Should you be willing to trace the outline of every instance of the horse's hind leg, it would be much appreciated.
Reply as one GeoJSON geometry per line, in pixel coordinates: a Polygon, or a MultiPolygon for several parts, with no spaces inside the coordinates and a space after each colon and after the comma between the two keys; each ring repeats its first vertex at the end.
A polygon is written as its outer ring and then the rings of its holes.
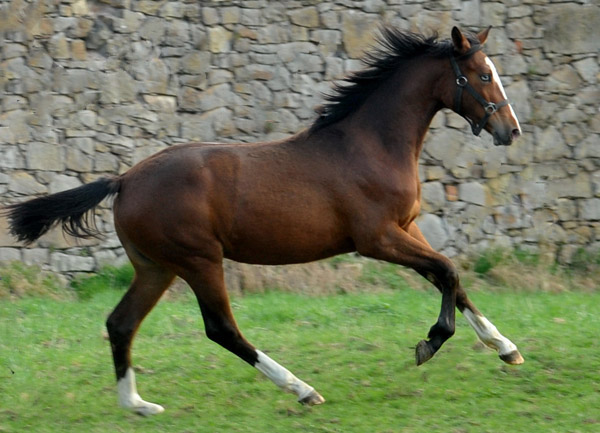
{"type": "Polygon", "coordinates": [[[153,263],[141,258],[137,258],[129,254],[135,269],[135,277],[129,289],[109,317],[106,323],[111,345],[117,380],[119,402],[121,406],[143,415],[150,415],[159,413],[164,411],[162,406],[144,401],[137,392],[135,376],[131,361],[131,345],[136,332],[143,319],[151,310],[174,279],[174,274],[153,263]]]}
{"type": "MultiPolygon", "coordinates": [[[[523,363],[524,361],[515,344],[501,334],[497,329],[475,306],[470,300],[463,288],[459,284],[456,296],[456,305],[483,343],[489,347],[496,350],[503,361],[509,364],[517,365],[523,363]]],[[[426,246],[431,247],[416,224],[412,223],[408,230],[409,234],[426,246]]],[[[438,289],[442,290],[439,286],[438,289]]]]}
{"type": "Polygon", "coordinates": [[[299,402],[311,405],[320,404],[325,401],[313,388],[296,377],[288,370],[274,361],[264,353],[256,349],[244,338],[236,324],[230,305],[224,282],[222,263],[198,258],[193,265],[189,265],[180,275],[188,282],[197,297],[204,321],[206,334],[210,339],[236,355],[257,369],[282,389],[297,395],[299,402]]]}

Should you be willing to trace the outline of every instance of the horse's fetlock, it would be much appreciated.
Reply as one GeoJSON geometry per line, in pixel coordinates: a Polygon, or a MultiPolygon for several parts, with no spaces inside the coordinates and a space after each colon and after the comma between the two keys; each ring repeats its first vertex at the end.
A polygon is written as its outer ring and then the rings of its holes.
{"type": "Polygon", "coordinates": [[[444,341],[452,337],[455,333],[455,323],[448,320],[439,320],[430,330],[428,336],[431,339],[437,337],[441,337],[444,341]]]}

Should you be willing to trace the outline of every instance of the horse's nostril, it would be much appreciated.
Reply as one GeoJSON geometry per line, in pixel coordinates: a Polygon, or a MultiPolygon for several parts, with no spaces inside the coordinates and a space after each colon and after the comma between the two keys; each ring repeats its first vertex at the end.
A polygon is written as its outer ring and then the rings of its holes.
{"type": "Polygon", "coordinates": [[[521,134],[521,130],[517,128],[516,128],[512,130],[512,138],[513,140],[519,138],[521,134]]]}

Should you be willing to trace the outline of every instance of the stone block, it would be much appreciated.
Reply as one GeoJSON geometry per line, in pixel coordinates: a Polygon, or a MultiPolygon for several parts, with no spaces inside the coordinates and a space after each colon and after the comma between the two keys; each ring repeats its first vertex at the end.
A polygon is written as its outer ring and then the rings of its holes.
{"type": "Polygon", "coordinates": [[[593,195],[590,175],[584,172],[582,172],[572,177],[548,181],[547,193],[549,198],[591,198],[593,195]]]}
{"type": "Polygon", "coordinates": [[[34,142],[27,145],[26,160],[28,169],[33,170],[62,171],[65,167],[63,150],[61,146],[38,142],[34,142]]]}
{"type": "MultiPolygon", "coordinates": [[[[143,39],[148,40],[155,44],[160,44],[163,40],[165,35],[166,29],[166,25],[165,21],[159,18],[151,17],[146,19],[139,29],[139,34],[143,39]]],[[[161,3],[152,1],[151,3],[159,4],[161,3]]],[[[138,2],[139,4],[144,2],[138,2]]]]}
{"type": "Polygon", "coordinates": [[[458,201],[459,197],[458,187],[454,185],[446,185],[445,188],[446,200],[450,202],[454,202],[458,201]]]}
{"type": "Polygon", "coordinates": [[[171,20],[168,25],[165,25],[165,35],[164,42],[167,46],[176,47],[182,47],[191,41],[191,27],[189,23],[181,20],[171,20]]]}
{"type": "Polygon", "coordinates": [[[222,27],[217,27],[208,29],[209,46],[209,50],[213,53],[226,53],[230,51],[233,38],[233,33],[222,27]]]}
{"type": "Polygon", "coordinates": [[[107,266],[115,266],[116,260],[117,262],[118,257],[115,251],[110,249],[106,249],[94,253],[93,256],[95,261],[98,268],[101,268],[107,266]]]}
{"type": "Polygon", "coordinates": [[[134,10],[142,13],[146,15],[157,15],[158,11],[162,7],[164,3],[159,1],[153,0],[139,0],[134,3],[134,10]]]}
{"type": "Polygon", "coordinates": [[[70,59],[71,55],[69,44],[65,35],[61,33],[58,33],[51,37],[48,43],[48,52],[52,58],[57,59],[55,60],[70,59]]]}
{"type": "Polygon", "coordinates": [[[120,70],[116,72],[105,73],[101,78],[103,91],[100,94],[100,101],[105,104],[115,104],[134,101],[137,93],[137,83],[127,72],[120,70]]]}
{"type": "Polygon", "coordinates": [[[582,200],[579,202],[580,214],[580,219],[587,221],[600,221],[600,198],[591,198],[593,199],[582,200]]]}
{"type": "Polygon", "coordinates": [[[235,6],[225,7],[221,8],[222,20],[222,24],[237,24],[240,22],[241,12],[239,7],[235,6]]]}
{"type": "Polygon", "coordinates": [[[48,189],[45,185],[41,183],[29,173],[21,171],[19,171],[10,174],[8,185],[8,190],[14,192],[18,194],[29,195],[35,195],[44,193],[48,191],[48,189]]]}
{"type": "Polygon", "coordinates": [[[487,199],[487,195],[488,195],[486,186],[478,182],[473,181],[460,184],[458,188],[459,194],[459,199],[464,202],[475,204],[481,206],[485,206],[487,199]]]}
{"type": "Polygon", "coordinates": [[[50,69],[53,63],[52,57],[44,50],[40,49],[36,49],[31,51],[28,57],[28,65],[31,67],[40,68],[46,70],[50,69]]]}
{"type": "Polygon", "coordinates": [[[550,52],[571,55],[578,53],[586,53],[597,52],[600,35],[600,8],[594,4],[556,3],[544,8],[539,12],[543,13],[542,25],[537,27],[543,30],[543,46],[546,52],[550,52]]]}
{"type": "Polygon", "coordinates": [[[264,24],[262,11],[258,9],[249,9],[245,8],[241,10],[241,14],[240,23],[247,26],[259,26],[264,24]]]}
{"type": "Polygon", "coordinates": [[[81,181],[77,177],[60,174],[56,174],[51,178],[49,185],[49,193],[54,194],[63,191],[72,189],[78,187],[82,185],[81,181]]]}
{"type": "Polygon", "coordinates": [[[341,29],[343,37],[343,42],[345,50],[350,58],[361,58],[365,50],[374,43],[375,37],[375,28],[374,24],[377,20],[376,16],[359,12],[352,10],[342,12],[342,20],[341,29]]]}
{"type": "Polygon", "coordinates": [[[433,158],[441,162],[443,166],[447,169],[455,167],[458,158],[459,158],[463,144],[466,138],[464,133],[460,131],[452,129],[446,129],[441,133],[431,134],[428,138],[424,146],[424,152],[433,158]]]}
{"type": "Polygon", "coordinates": [[[95,154],[94,161],[94,172],[103,172],[116,173],[118,169],[119,165],[119,159],[115,154],[99,152],[95,154]]]}
{"type": "Polygon", "coordinates": [[[423,211],[428,212],[435,212],[439,210],[443,209],[446,203],[446,195],[444,187],[440,182],[426,182],[422,184],[422,207],[423,211]]]}
{"type": "Polygon", "coordinates": [[[290,11],[289,10],[288,14],[292,23],[300,26],[305,27],[313,28],[319,26],[319,14],[316,7],[311,7],[304,8],[290,11]]]}
{"type": "Polygon", "coordinates": [[[95,261],[93,257],[89,257],[70,255],[59,252],[53,252],[50,257],[50,264],[53,270],[60,272],[92,272],[96,267],[95,261]]]}
{"type": "Polygon", "coordinates": [[[132,11],[125,9],[122,14],[122,18],[115,18],[113,21],[113,31],[117,33],[129,34],[132,33],[137,32],[140,28],[145,18],[144,14],[137,12],[132,11]]]}
{"type": "Polygon", "coordinates": [[[571,156],[572,151],[565,141],[559,130],[552,125],[544,130],[540,134],[536,134],[536,145],[534,149],[535,159],[538,161],[553,161],[565,157],[571,156]]]}
{"type": "Polygon", "coordinates": [[[22,261],[21,260],[21,250],[18,248],[16,248],[0,247],[0,262],[22,261]]]}
{"type": "Polygon", "coordinates": [[[580,160],[591,158],[600,158],[600,134],[596,134],[590,133],[587,137],[576,144],[574,150],[576,158],[580,160]]]}
{"type": "MultiPolygon", "coordinates": [[[[467,0],[465,1],[461,1],[461,8],[455,11],[456,22],[457,21],[463,26],[479,26],[482,24],[481,17],[481,0],[467,0]]],[[[489,25],[488,22],[484,24],[489,25]]]]}
{"type": "Polygon", "coordinates": [[[220,21],[219,10],[213,7],[203,7],[202,10],[202,18],[205,25],[211,25],[218,24],[220,21]]]}
{"type": "Polygon", "coordinates": [[[26,265],[36,265],[41,266],[49,263],[50,254],[48,249],[42,248],[27,248],[22,251],[23,261],[26,265]]]}
{"type": "Polygon", "coordinates": [[[579,74],[586,82],[594,84],[598,81],[598,76],[600,72],[600,67],[597,60],[592,57],[589,57],[579,61],[573,62],[573,65],[579,74]]]}
{"type": "Polygon", "coordinates": [[[581,84],[581,78],[575,69],[569,65],[565,65],[558,68],[551,73],[546,83],[546,86],[549,91],[557,93],[569,94],[573,94],[581,84]]]}
{"type": "Polygon", "coordinates": [[[180,63],[180,71],[187,74],[202,74],[206,73],[210,70],[211,66],[211,54],[207,52],[199,51],[195,51],[190,53],[189,53],[182,57],[180,63]]]}
{"type": "Polygon", "coordinates": [[[449,238],[447,227],[445,222],[439,217],[433,214],[424,214],[416,220],[418,226],[433,249],[438,251],[444,248],[448,242],[449,238]]]}
{"type": "Polygon", "coordinates": [[[78,17],[75,25],[69,29],[67,33],[69,37],[74,38],[86,39],[90,34],[93,28],[95,21],[92,19],[82,17],[78,17]]]}
{"type": "Polygon", "coordinates": [[[66,148],[66,157],[65,161],[66,169],[71,170],[78,172],[85,173],[92,171],[93,167],[93,160],[91,156],[87,154],[76,148],[66,148]]]}
{"type": "Polygon", "coordinates": [[[177,106],[177,101],[176,97],[171,96],[155,95],[144,95],[144,101],[149,105],[152,110],[163,112],[168,112],[175,113],[177,106]]]}
{"type": "Polygon", "coordinates": [[[311,32],[310,37],[311,41],[317,42],[319,45],[319,52],[324,56],[329,57],[334,56],[342,42],[342,35],[340,31],[332,30],[316,30],[311,32]]]}
{"type": "Polygon", "coordinates": [[[71,3],[71,8],[73,15],[78,16],[87,15],[91,12],[90,11],[88,7],[87,0],[76,0],[71,3]]]}

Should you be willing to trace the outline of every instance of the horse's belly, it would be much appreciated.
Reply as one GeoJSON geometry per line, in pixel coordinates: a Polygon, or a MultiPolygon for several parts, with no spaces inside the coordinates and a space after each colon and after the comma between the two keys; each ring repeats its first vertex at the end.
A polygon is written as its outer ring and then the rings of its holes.
{"type": "Polygon", "coordinates": [[[350,238],[343,236],[339,227],[330,226],[322,224],[314,225],[298,221],[297,225],[288,225],[281,221],[272,221],[269,225],[257,224],[235,234],[234,238],[225,249],[224,253],[227,258],[237,261],[255,264],[280,264],[303,263],[317,260],[354,250],[354,245],[350,238]]]}

